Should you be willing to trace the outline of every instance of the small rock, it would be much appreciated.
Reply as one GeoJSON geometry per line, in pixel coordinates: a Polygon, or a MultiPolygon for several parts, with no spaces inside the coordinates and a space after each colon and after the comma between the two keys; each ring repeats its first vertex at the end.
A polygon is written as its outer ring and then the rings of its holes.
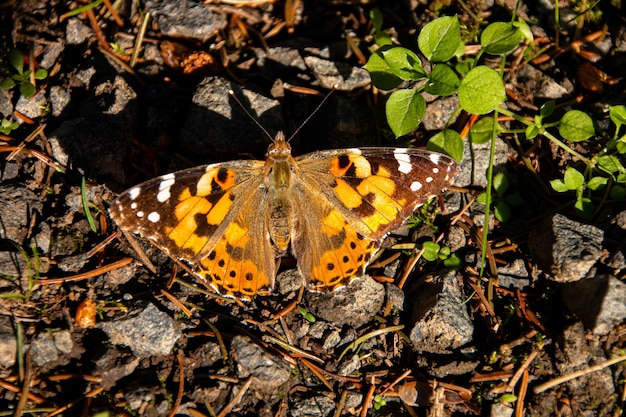
{"type": "Polygon", "coordinates": [[[98,323],[95,327],[104,331],[108,336],[111,342],[118,345],[124,345],[130,348],[136,356],[141,357],[164,355],[170,354],[176,342],[181,336],[181,332],[176,321],[165,313],[160,311],[155,305],[150,304],[137,315],[124,317],[123,319],[98,323]]]}
{"type": "Polygon", "coordinates": [[[279,273],[276,278],[276,282],[277,292],[282,295],[286,295],[297,292],[304,284],[303,279],[301,275],[297,269],[288,269],[279,273]]]}
{"type": "Polygon", "coordinates": [[[9,115],[13,114],[12,96],[11,91],[0,87],[0,115],[3,117],[9,117],[9,115]]]}
{"type": "Polygon", "coordinates": [[[17,349],[17,341],[15,335],[15,331],[13,330],[12,321],[10,317],[4,315],[0,315],[0,368],[8,369],[14,365],[16,361],[17,349]]]}
{"type": "Polygon", "coordinates": [[[140,362],[140,358],[135,357],[128,352],[125,354],[116,349],[108,349],[105,353],[95,361],[96,369],[94,374],[101,378],[100,384],[106,392],[116,385],[119,380],[133,373],[139,364],[140,362]]]}
{"type": "Polygon", "coordinates": [[[260,346],[252,342],[250,338],[245,336],[235,336],[232,341],[231,348],[232,355],[234,360],[237,364],[237,374],[239,378],[245,379],[252,375],[253,379],[252,385],[256,389],[265,391],[275,389],[289,380],[291,372],[290,367],[281,356],[274,354],[268,352],[260,346]]]}
{"type": "Polygon", "coordinates": [[[65,33],[66,39],[66,43],[69,45],[78,45],[88,41],[93,34],[93,32],[90,27],[83,23],[81,19],[75,17],[68,19],[65,33]]]}
{"type": "Polygon", "coordinates": [[[530,285],[530,276],[524,260],[517,258],[503,266],[498,268],[498,285],[503,288],[516,289],[521,289],[530,285]]]}
{"type": "Polygon", "coordinates": [[[34,96],[30,97],[20,96],[17,103],[15,107],[16,111],[21,113],[32,119],[40,118],[46,115],[46,109],[48,105],[48,102],[45,90],[39,90],[34,96]]]}
{"type": "MultiPolygon", "coordinates": [[[[555,356],[557,369],[561,375],[566,375],[606,361],[601,344],[598,339],[586,336],[582,323],[578,322],[564,329],[563,333],[556,338],[556,347],[555,356]]],[[[572,400],[571,406],[573,410],[603,410],[602,415],[611,415],[610,410],[605,408],[609,404],[615,404],[614,396],[615,390],[611,368],[604,368],[591,373],[565,382],[568,397],[572,400]]],[[[574,411],[573,415],[581,415],[574,411]]]]}
{"type": "Polygon", "coordinates": [[[360,359],[358,355],[354,354],[355,355],[349,355],[345,356],[339,365],[337,370],[337,374],[341,376],[348,376],[353,372],[361,368],[361,363],[360,359]]]}
{"type": "Polygon", "coordinates": [[[385,293],[383,285],[377,282],[367,275],[353,281],[350,284],[335,291],[327,293],[306,292],[304,297],[308,310],[316,316],[337,325],[348,325],[354,327],[359,327],[369,322],[379,311],[383,305],[385,293]]]}
{"type": "Polygon", "coordinates": [[[513,415],[514,409],[510,404],[501,402],[491,404],[490,413],[490,417],[509,417],[513,415]]]}
{"type": "Polygon", "coordinates": [[[9,185],[0,185],[0,239],[11,240],[22,246],[29,232],[30,222],[32,219],[40,217],[36,213],[41,213],[43,206],[41,199],[34,193],[23,186],[9,185]]]}
{"type": "Polygon", "coordinates": [[[438,98],[426,106],[426,111],[422,121],[424,128],[428,131],[441,131],[447,126],[455,122],[458,116],[453,119],[449,119],[459,107],[457,95],[454,95],[449,97],[438,98]]]}
{"type": "Polygon", "coordinates": [[[56,361],[60,358],[60,353],[64,353],[69,354],[72,350],[74,345],[69,330],[51,330],[49,329],[41,333],[31,342],[30,351],[33,362],[40,366],[42,366],[56,361]]]}
{"type": "Polygon", "coordinates": [[[443,271],[432,277],[432,284],[416,292],[413,298],[407,298],[407,302],[413,306],[411,317],[412,328],[409,336],[416,350],[442,354],[446,354],[472,341],[473,326],[468,314],[463,295],[456,279],[456,271],[443,271]]]}
{"type": "Polygon", "coordinates": [[[542,72],[530,65],[524,65],[517,72],[517,84],[525,86],[535,98],[546,99],[558,99],[570,94],[574,91],[573,85],[566,78],[561,82],[556,81],[542,72]]]}
{"type": "Polygon", "coordinates": [[[371,85],[371,79],[368,72],[364,68],[354,67],[348,63],[337,61],[333,61],[313,56],[305,56],[304,60],[306,64],[313,73],[315,77],[319,82],[322,87],[329,90],[335,88],[339,91],[352,91],[356,89],[365,87],[371,85]]]}
{"type": "Polygon", "coordinates": [[[332,415],[333,410],[335,410],[335,403],[333,399],[327,396],[321,395],[307,395],[304,393],[297,393],[290,398],[290,405],[289,409],[291,417],[326,417],[332,415]]]}
{"type": "Polygon", "coordinates": [[[244,90],[239,86],[221,77],[207,77],[197,87],[192,99],[192,105],[180,136],[181,145],[189,152],[200,158],[210,157],[215,158],[217,153],[234,159],[237,154],[253,154],[264,155],[270,141],[260,130],[245,112],[243,108],[233,100],[229,93],[231,89],[249,112],[257,118],[260,124],[274,135],[285,127],[280,108],[279,102],[248,90],[244,90]]]}
{"type": "MultiPolygon", "coordinates": [[[[487,178],[486,174],[490,163],[490,143],[480,144],[474,144],[467,140],[464,143],[464,155],[461,164],[460,170],[453,182],[454,185],[462,187],[473,185],[473,186],[486,187],[487,183],[487,178]]],[[[497,137],[494,161],[495,173],[503,170],[508,160],[508,148],[505,142],[497,137]]]]}
{"type": "Polygon", "coordinates": [[[399,311],[403,311],[405,303],[405,293],[399,288],[395,285],[391,283],[386,283],[385,285],[387,301],[391,303],[391,306],[395,309],[399,311]]]}
{"type": "Polygon", "coordinates": [[[583,279],[572,283],[563,285],[561,289],[563,300],[568,309],[589,329],[596,335],[606,335],[616,326],[623,322],[626,318],[626,284],[620,280],[610,275],[598,275],[591,278],[583,279]]]}
{"type": "Polygon", "coordinates": [[[178,38],[188,38],[197,39],[201,42],[205,42],[215,35],[219,31],[225,28],[227,23],[225,15],[220,13],[214,13],[205,5],[193,0],[188,0],[183,2],[172,0],[147,0],[145,4],[146,9],[151,12],[159,26],[162,35],[178,38]]]}
{"type": "Polygon", "coordinates": [[[603,231],[596,227],[571,220],[560,214],[556,214],[547,218],[531,230],[528,241],[540,267],[549,272],[548,278],[559,283],[573,282],[584,278],[591,268],[601,256],[602,244],[604,236],[603,231]]]}
{"type": "Polygon", "coordinates": [[[52,86],[50,89],[50,99],[51,115],[56,118],[63,116],[63,112],[67,110],[71,100],[71,96],[68,90],[62,87],[58,86],[52,86]]]}

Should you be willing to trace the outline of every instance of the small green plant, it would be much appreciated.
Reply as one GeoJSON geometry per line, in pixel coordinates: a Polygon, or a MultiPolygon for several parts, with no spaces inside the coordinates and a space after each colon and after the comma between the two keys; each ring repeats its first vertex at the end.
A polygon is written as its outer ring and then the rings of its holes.
{"type": "MultiPolygon", "coordinates": [[[[508,221],[511,217],[511,206],[518,206],[522,204],[522,199],[518,192],[508,193],[509,189],[509,181],[507,176],[503,173],[497,173],[493,179],[493,187],[492,202],[494,215],[499,221],[504,222],[508,221]]],[[[486,206],[486,193],[483,192],[478,195],[476,201],[486,206]]]]}
{"type": "Polygon", "coordinates": [[[379,410],[386,405],[386,401],[383,397],[378,394],[376,394],[373,399],[373,405],[375,410],[379,410]]]}
{"type": "Polygon", "coordinates": [[[459,270],[462,265],[462,261],[456,254],[452,253],[450,248],[446,246],[441,246],[437,243],[432,241],[425,241],[422,245],[423,250],[422,257],[428,261],[435,262],[443,262],[445,267],[459,270]]]}
{"type": "Polygon", "coordinates": [[[0,133],[4,134],[5,135],[10,135],[12,131],[17,129],[19,126],[19,124],[5,117],[0,123],[0,133]]]}
{"type": "MultiPolygon", "coordinates": [[[[9,90],[18,84],[21,95],[28,98],[32,97],[37,90],[30,80],[32,72],[31,70],[24,70],[25,59],[22,53],[16,49],[12,49],[7,55],[9,64],[12,66],[16,73],[0,82],[0,87],[9,90]]],[[[44,69],[41,68],[34,71],[34,79],[39,80],[43,80],[48,76],[48,72],[44,69]]]]}
{"type": "Polygon", "coordinates": [[[316,318],[312,313],[308,312],[305,308],[301,306],[299,309],[300,314],[308,321],[311,323],[315,323],[316,322],[316,318]]]}

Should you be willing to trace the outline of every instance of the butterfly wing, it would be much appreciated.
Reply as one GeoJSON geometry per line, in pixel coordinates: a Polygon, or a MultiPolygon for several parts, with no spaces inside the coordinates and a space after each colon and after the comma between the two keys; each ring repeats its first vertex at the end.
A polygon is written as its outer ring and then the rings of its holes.
{"type": "Polygon", "coordinates": [[[274,255],[269,239],[264,232],[262,222],[254,222],[258,217],[256,212],[249,212],[264,205],[263,171],[264,161],[235,161],[224,164],[218,164],[188,169],[153,179],[136,186],[121,194],[113,203],[110,209],[111,216],[122,229],[139,234],[150,241],[173,258],[186,264],[201,281],[214,287],[218,292],[240,298],[249,298],[252,294],[266,292],[273,284],[275,272],[274,255]]]}
{"type": "Polygon", "coordinates": [[[314,288],[328,287],[333,289],[343,285],[360,275],[385,235],[401,225],[416,208],[448,186],[458,169],[458,165],[451,157],[423,150],[391,148],[363,148],[319,152],[308,154],[296,159],[300,180],[296,185],[297,229],[292,240],[294,252],[303,275],[314,288]],[[309,204],[319,200],[324,204],[309,204]]]}

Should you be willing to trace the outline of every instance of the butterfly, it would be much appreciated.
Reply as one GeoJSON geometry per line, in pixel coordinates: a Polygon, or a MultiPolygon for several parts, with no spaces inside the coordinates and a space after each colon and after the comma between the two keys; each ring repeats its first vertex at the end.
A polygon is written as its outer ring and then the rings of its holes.
{"type": "Polygon", "coordinates": [[[291,251],[309,288],[316,291],[334,290],[361,276],[386,234],[399,227],[416,208],[448,186],[458,171],[458,164],[449,156],[424,150],[387,147],[326,150],[293,157],[290,145],[280,131],[269,147],[265,160],[240,160],[190,168],[149,180],[122,193],[111,205],[109,213],[121,229],[140,234],[174,259],[184,264],[194,276],[221,294],[244,300],[271,293],[276,275],[276,260],[291,251]]]}

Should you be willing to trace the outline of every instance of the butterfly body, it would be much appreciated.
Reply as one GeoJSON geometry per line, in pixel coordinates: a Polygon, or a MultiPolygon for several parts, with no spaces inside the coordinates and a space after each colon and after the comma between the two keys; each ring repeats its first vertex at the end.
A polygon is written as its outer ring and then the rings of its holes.
{"type": "Polygon", "coordinates": [[[294,158],[283,134],[279,133],[267,152],[265,161],[234,161],[192,168],[150,180],[123,193],[115,200],[110,209],[111,216],[122,229],[137,233],[149,240],[173,258],[185,263],[196,277],[222,294],[243,299],[272,292],[276,273],[276,258],[292,252],[308,287],[315,290],[335,290],[361,275],[386,234],[400,226],[416,208],[448,185],[458,170],[456,162],[447,156],[423,150],[394,148],[361,148],[320,151],[294,158]]]}

